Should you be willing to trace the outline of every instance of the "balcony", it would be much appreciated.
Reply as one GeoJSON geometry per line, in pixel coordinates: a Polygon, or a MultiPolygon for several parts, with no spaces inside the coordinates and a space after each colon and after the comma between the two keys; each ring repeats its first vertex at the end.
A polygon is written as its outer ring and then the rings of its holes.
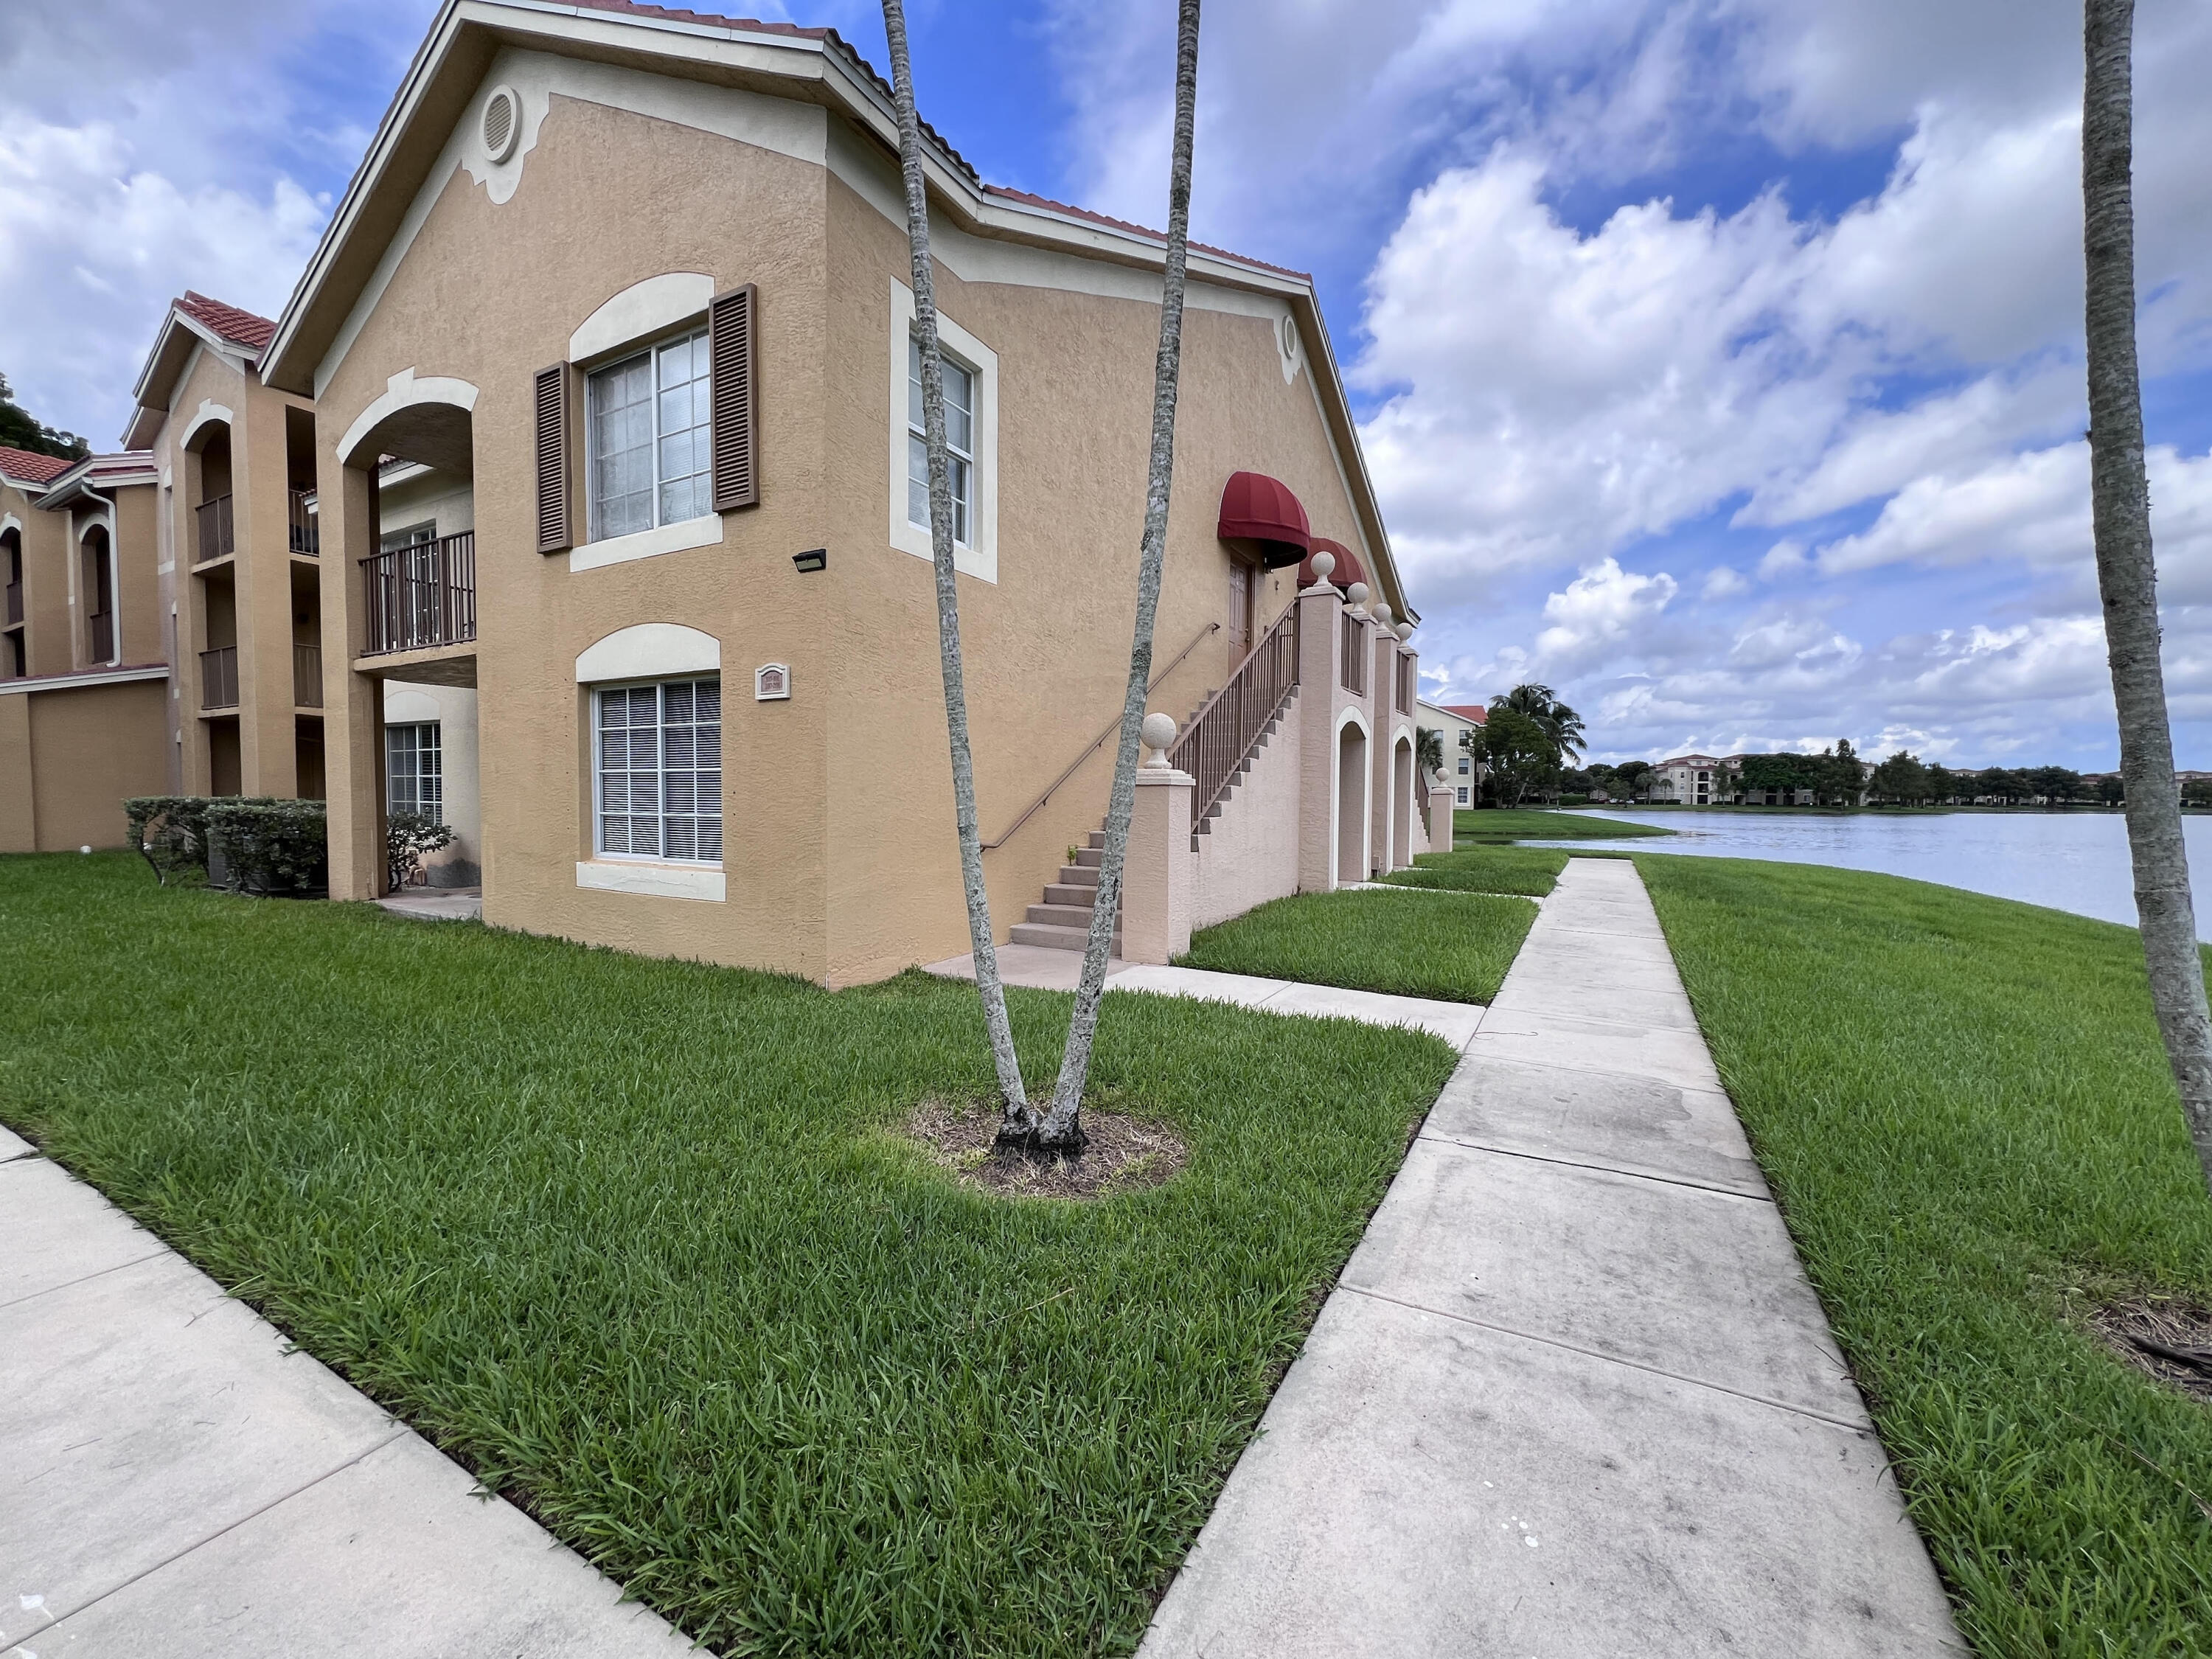
{"type": "Polygon", "coordinates": [[[366,617],[364,655],[376,655],[472,641],[477,634],[473,533],[469,532],[388,550],[361,561],[364,577],[366,617]]]}
{"type": "Polygon", "coordinates": [[[295,643],[295,707],[319,708],[323,707],[323,678],[321,650],[318,645],[295,643]]]}
{"type": "Polygon", "coordinates": [[[226,494],[204,503],[195,509],[197,520],[197,542],[194,563],[204,562],[232,555],[235,550],[232,495],[226,494]]]}
{"type": "Polygon", "coordinates": [[[203,712],[236,709],[239,704],[238,647],[231,646],[200,653],[203,712]]]}
{"type": "Polygon", "coordinates": [[[90,661],[103,665],[115,660],[115,620],[112,611],[94,611],[88,617],[90,653],[90,661]]]}
{"type": "Polygon", "coordinates": [[[19,580],[5,584],[5,626],[12,627],[22,623],[24,619],[24,605],[22,583],[19,580]]]}
{"type": "Polygon", "coordinates": [[[1346,612],[1341,618],[1342,633],[1340,679],[1342,689],[1354,695],[1363,696],[1367,693],[1370,652],[1365,623],[1358,617],[1346,612]]]}
{"type": "Polygon", "coordinates": [[[1396,659],[1395,706],[1397,713],[1407,715],[1413,714],[1415,698],[1415,659],[1409,654],[1401,653],[1396,659]]]}
{"type": "Polygon", "coordinates": [[[289,547],[292,553],[307,556],[317,556],[319,550],[319,516],[307,505],[314,492],[295,489],[289,492],[289,547]]]}

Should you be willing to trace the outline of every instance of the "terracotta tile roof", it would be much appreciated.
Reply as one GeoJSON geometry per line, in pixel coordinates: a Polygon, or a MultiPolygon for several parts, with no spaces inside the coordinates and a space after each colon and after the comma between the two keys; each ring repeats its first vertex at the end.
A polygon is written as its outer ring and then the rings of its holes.
{"type": "MultiPolygon", "coordinates": [[[[988,184],[982,186],[986,194],[1069,216],[1163,242],[1166,240],[1164,232],[1012,188],[988,184]]],[[[1193,242],[1190,246],[1194,249],[1304,281],[1310,281],[1310,274],[1275,264],[1206,244],[1193,242]]]]}
{"type": "Polygon", "coordinates": [[[174,307],[226,340],[258,352],[266,349],[277,327],[273,320],[216,301],[190,289],[183,297],[174,302],[174,307]]]}
{"type": "Polygon", "coordinates": [[[11,477],[43,484],[50,482],[78,464],[79,458],[50,456],[0,445],[0,471],[11,477]]]}
{"type": "MultiPolygon", "coordinates": [[[[890,96],[890,83],[833,29],[766,21],[642,3],[638,0],[576,0],[590,9],[825,41],[841,49],[890,96]]],[[[988,195],[1066,215],[1164,243],[1165,233],[1018,190],[982,183],[972,167],[923,118],[921,128],[945,149],[988,195]]],[[[1310,274],[1276,265],[1224,249],[1194,242],[1191,246],[1200,251],[1309,282],[1310,274]]]]}
{"type": "Polygon", "coordinates": [[[1478,725],[1486,724],[1487,708],[1483,705],[1437,705],[1446,712],[1478,725]]]}

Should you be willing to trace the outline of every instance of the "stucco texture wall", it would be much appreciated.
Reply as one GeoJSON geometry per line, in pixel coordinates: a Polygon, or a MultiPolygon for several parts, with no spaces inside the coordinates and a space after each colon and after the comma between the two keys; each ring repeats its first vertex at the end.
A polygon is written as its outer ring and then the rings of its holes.
{"type": "Polygon", "coordinates": [[[120,802],[131,796],[162,793],[167,779],[166,683],[155,680],[0,695],[0,851],[62,851],[88,845],[103,848],[127,844],[127,828],[120,802]]]}
{"type": "Polygon", "coordinates": [[[1300,692],[1286,708],[1274,732],[1255,753],[1250,769],[1231,787],[1225,808],[1206,833],[1199,836],[1192,927],[1203,929],[1240,915],[1257,905],[1298,891],[1301,817],[1300,692]]]}

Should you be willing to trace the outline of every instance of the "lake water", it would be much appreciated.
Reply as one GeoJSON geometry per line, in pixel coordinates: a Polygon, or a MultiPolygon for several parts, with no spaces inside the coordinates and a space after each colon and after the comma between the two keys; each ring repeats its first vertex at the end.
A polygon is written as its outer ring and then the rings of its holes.
{"type": "MultiPolygon", "coordinates": [[[[1937,883],[2132,926],[2136,922],[2124,821],[2118,812],[2021,811],[1899,815],[1743,812],[1723,809],[1642,813],[1578,811],[1574,815],[1674,829],[1674,836],[1535,844],[1805,863],[1874,872],[1937,883]]],[[[2195,894],[2212,890],[2212,816],[2188,815],[2183,819],[2195,894]]],[[[2206,937],[2203,918],[2212,908],[2198,897],[2199,937],[2206,937]]]]}

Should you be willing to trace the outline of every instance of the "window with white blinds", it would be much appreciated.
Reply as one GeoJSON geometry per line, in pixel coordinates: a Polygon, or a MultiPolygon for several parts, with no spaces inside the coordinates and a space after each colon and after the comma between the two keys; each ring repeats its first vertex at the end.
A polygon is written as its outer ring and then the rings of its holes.
{"type": "Polygon", "coordinates": [[[722,804],[719,679],[707,678],[600,689],[593,694],[596,848],[603,855],[719,865],[722,857],[722,804]]]}
{"type": "Polygon", "coordinates": [[[441,726],[437,721],[388,726],[386,729],[387,773],[387,807],[390,813],[421,812],[435,823],[442,823],[442,770],[441,726]]]}
{"type": "Polygon", "coordinates": [[[710,354],[708,336],[702,329],[591,374],[587,381],[588,505],[592,539],[604,539],[706,515],[710,511],[711,422],[710,354]]]}

